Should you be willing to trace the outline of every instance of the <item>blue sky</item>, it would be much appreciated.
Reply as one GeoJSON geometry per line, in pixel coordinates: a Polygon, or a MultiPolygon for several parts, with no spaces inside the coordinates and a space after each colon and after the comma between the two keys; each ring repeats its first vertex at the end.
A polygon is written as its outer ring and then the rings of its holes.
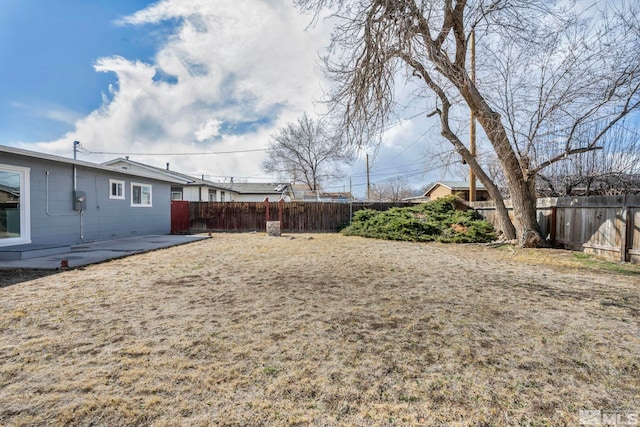
{"type": "MultiPolygon", "coordinates": [[[[71,157],[74,139],[81,142],[80,160],[100,162],[127,155],[137,161],[163,167],[168,161],[174,170],[215,180],[242,179],[253,181],[276,180],[259,170],[271,135],[306,112],[312,115],[322,107],[317,103],[327,86],[319,67],[319,56],[325,54],[331,29],[323,19],[309,29],[310,17],[302,15],[286,0],[0,0],[0,144],[71,157]],[[183,153],[218,153],[187,156],[183,153]]],[[[411,88],[398,83],[399,100],[408,107],[397,111],[399,121],[385,131],[380,146],[368,150],[372,184],[382,184],[399,176],[417,188],[439,179],[465,180],[469,174],[447,143],[443,144],[439,129],[425,117],[429,101],[410,95],[411,88]]],[[[355,195],[363,197],[366,187],[365,150],[349,169],[345,179],[324,188],[333,191],[349,189],[350,176],[355,195]]],[[[468,126],[468,113],[461,114],[456,130],[463,136],[468,126]]]]}
{"type": "MultiPolygon", "coordinates": [[[[160,0],[2,0],[0,21],[0,144],[71,157],[73,140],[79,140],[85,150],[78,155],[81,160],[100,162],[130,153],[132,159],[159,166],[169,161],[174,169],[194,175],[206,175],[215,181],[234,177],[257,181],[271,179],[259,167],[265,155],[263,150],[276,130],[307,112],[313,114],[319,107],[314,101],[322,96],[323,82],[317,59],[328,44],[329,29],[321,24],[309,29],[310,16],[301,16],[288,0],[160,0]],[[165,156],[154,153],[221,152],[248,151],[236,154],[196,156],[165,156]]],[[[420,172],[425,157],[420,138],[424,138],[424,130],[410,121],[394,127],[378,150],[369,149],[372,181],[380,183],[398,175],[407,176],[417,188],[431,179],[420,172]]],[[[363,196],[365,189],[365,155],[362,151],[360,159],[346,172],[353,177],[354,193],[363,196]]],[[[331,186],[330,190],[348,189],[349,177],[331,186]]]]}
{"type": "Polygon", "coordinates": [[[31,142],[55,139],[65,132],[72,129],[74,120],[99,107],[102,102],[102,92],[117,79],[113,74],[97,73],[92,66],[99,57],[116,54],[146,60],[152,58],[163,31],[170,31],[171,23],[167,23],[163,26],[141,27],[115,25],[114,21],[147,6],[151,1],[133,0],[101,0],[95,1],[73,0],[54,1],[46,0],[3,0],[0,12],[0,56],[4,65],[0,68],[0,130],[0,143],[5,144],[17,141],[31,142]]]}

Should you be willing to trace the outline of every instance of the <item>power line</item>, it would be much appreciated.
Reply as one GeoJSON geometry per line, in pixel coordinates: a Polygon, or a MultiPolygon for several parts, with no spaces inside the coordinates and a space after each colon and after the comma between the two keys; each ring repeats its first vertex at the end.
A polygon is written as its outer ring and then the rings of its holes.
{"type": "Polygon", "coordinates": [[[392,161],[399,157],[403,154],[409,149],[413,146],[429,132],[429,130],[427,130],[420,135],[410,144],[406,147],[398,154],[393,158],[390,160],[392,161]]]}
{"type": "MultiPolygon", "coordinates": [[[[388,130],[402,124],[426,113],[429,110],[423,110],[411,116],[404,118],[399,119],[395,122],[393,122],[379,128],[378,131],[382,134],[388,130]]],[[[410,148],[414,145],[430,131],[428,129],[420,135],[410,144],[406,147],[398,154],[390,160],[394,160],[399,157],[403,154],[410,148]]],[[[379,144],[375,147],[373,155],[372,164],[377,158],[380,148],[379,144]]]]}
{"type": "Polygon", "coordinates": [[[209,155],[232,154],[267,151],[269,149],[254,149],[242,150],[201,152],[194,152],[152,153],[130,152],[104,152],[92,151],[85,149],[88,154],[95,154],[118,155],[136,155],[171,156],[180,156],[203,155],[209,155]]]}
{"type": "MultiPolygon", "coordinates": [[[[203,155],[240,154],[238,153],[259,152],[269,151],[269,148],[257,149],[238,150],[222,151],[192,152],[173,152],[169,153],[139,152],[116,152],[94,151],[82,147],[83,151],[83,154],[117,155],[139,155],[168,156],[180,156],[203,155]]],[[[383,132],[394,127],[398,126],[407,121],[426,113],[426,110],[405,118],[402,118],[381,128],[383,132]]]]}
{"type": "Polygon", "coordinates": [[[426,170],[422,168],[419,169],[407,170],[402,171],[399,175],[397,172],[392,172],[382,173],[372,174],[372,176],[380,178],[380,177],[393,176],[402,176],[408,174],[418,173],[422,173],[426,172],[426,170]]]}
{"type": "Polygon", "coordinates": [[[227,175],[218,175],[204,174],[190,173],[189,176],[199,177],[203,176],[210,181],[210,178],[224,178],[222,179],[231,178],[238,179],[245,180],[243,179],[250,180],[261,180],[273,182],[278,181],[276,178],[267,176],[261,176],[255,175],[249,176],[227,175]]]}
{"type": "Polygon", "coordinates": [[[405,122],[413,119],[419,116],[428,112],[428,110],[425,110],[408,117],[399,119],[395,122],[390,123],[381,128],[380,130],[384,132],[385,131],[397,126],[405,122]]]}
{"type": "MultiPolygon", "coordinates": [[[[410,178],[416,176],[422,175],[425,173],[431,171],[429,170],[417,170],[406,174],[396,175],[399,178],[410,178]]],[[[367,186],[367,182],[362,182],[364,183],[358,183],[352,184],[352,187],[360,187],[367,186]]],[[[338,189],[343,188],[343,185],[338,186],[338,185],[330,187],[327,187],[326,190],[334,190],[338,189]]],[[[378,184],[383,181],[379,179],[372,183],[373,185],[378,184]]],[[[435,170],[438,168],[434,169],[435,170]]]]}
{"type": "MultiPolygon", "coordinates": [[[[373,169],[376,171],[371,175],[379,175],[381,172],[386,171],[395,170],[403,168],[407,166],[419,164],[423,164],[425,160],[421,160],[413,162],[382,168],[378,169],[378,168],[373,169]]],[[[356,174],[352,174],[349,176],[354,177],[362,177],[366,176],[366,173],[358,173],[356,174]]]]}
{"type": "MultiPolygon", "coordinates": [[[[444,162],[438,165],[433,166],[429,168],[419,169],[410,170],[400,174],[395,175],[399,178],[410,178],[416,176],[423,175],[429,172],[432,172],[452,165],[459,162],[459,160],[451,160],[448,162],[444,162]]],[[[368,185],[365,181],[364,183],[358,183],[352,184],[352,187],[362,187],[368,185]]],[[[344,185],[340,186],[334,186],[326,188],[326,190],[334,190],[343,188],[344,185]]],[[[386,174],[379,174],[373,175],[378,177],[383,176],[394,175],[393,173],[388,173],[386,174]]],[[[375,182],[379,183],[382,181],[378,180],[375,182]]]]}

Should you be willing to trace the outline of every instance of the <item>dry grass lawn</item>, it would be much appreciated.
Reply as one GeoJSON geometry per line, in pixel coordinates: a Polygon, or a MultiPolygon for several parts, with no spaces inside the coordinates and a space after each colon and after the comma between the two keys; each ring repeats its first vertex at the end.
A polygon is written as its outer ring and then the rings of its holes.
{"type": "Polygon", "coordinates": [[[0,425],[58,425],[318,425],[578,425],[578,409],[640,410],[640,273],[624,275],[581,266],[569,252],[504,250],[474,245],[451,245],[380,241],[330,234],[267,237],[263,234],[215,234],[211,239],[0,287],[0,425]]]}

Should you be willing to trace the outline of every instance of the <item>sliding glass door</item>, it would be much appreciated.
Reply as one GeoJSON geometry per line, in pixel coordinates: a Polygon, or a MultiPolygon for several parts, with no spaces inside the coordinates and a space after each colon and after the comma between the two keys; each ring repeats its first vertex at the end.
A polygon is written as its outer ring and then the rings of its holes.
{"type": "Polygon", "coordinates": [[[28,243],[30,243],[29,202],[29,169],[20,167],[0,164],[0,246],[4,246],[28,243]]]}

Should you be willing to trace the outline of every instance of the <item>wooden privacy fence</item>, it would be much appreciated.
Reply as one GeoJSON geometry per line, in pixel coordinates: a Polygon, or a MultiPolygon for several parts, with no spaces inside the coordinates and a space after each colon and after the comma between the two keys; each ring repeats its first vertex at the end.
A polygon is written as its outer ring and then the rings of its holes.
{"type": "Polygon", "coordinates": [[[283,232],[335,232],[341,227],[349,223],[353,214],[357,211],[367,208],[381,211],[396,207],[412,206],[412,203],[367,203],[363,202],[345,203],[315,202],[181,202],[188,203],[188,224],[183,223],[174,230],[172,215],[172,233],[193,233],[211,231],[265,231],[267,221],[280,221],[280,227],[283,232]]]}
{"type": "MultiPolygon", "coordinates": [[[[544,236],[551,240],[552,244],[574,250],[579,250],[619,261],[640,263],[640,195],[623,195],[619,196],[602,196],[551,198],[538,199],[537,203],[538,221],[544,236]]],[[[470,205],[490,222],[495,223],[495,205],[491,202],[475,202],[470,205]]],[[[511,213],[512,207],[508,199],[506,204],[511,213]]]]}
{"type": "Polygon", "coordinates": [[[189,229],[189,201],[171,201],[171,233],[176,234],[190,230],[189,229]]]}

